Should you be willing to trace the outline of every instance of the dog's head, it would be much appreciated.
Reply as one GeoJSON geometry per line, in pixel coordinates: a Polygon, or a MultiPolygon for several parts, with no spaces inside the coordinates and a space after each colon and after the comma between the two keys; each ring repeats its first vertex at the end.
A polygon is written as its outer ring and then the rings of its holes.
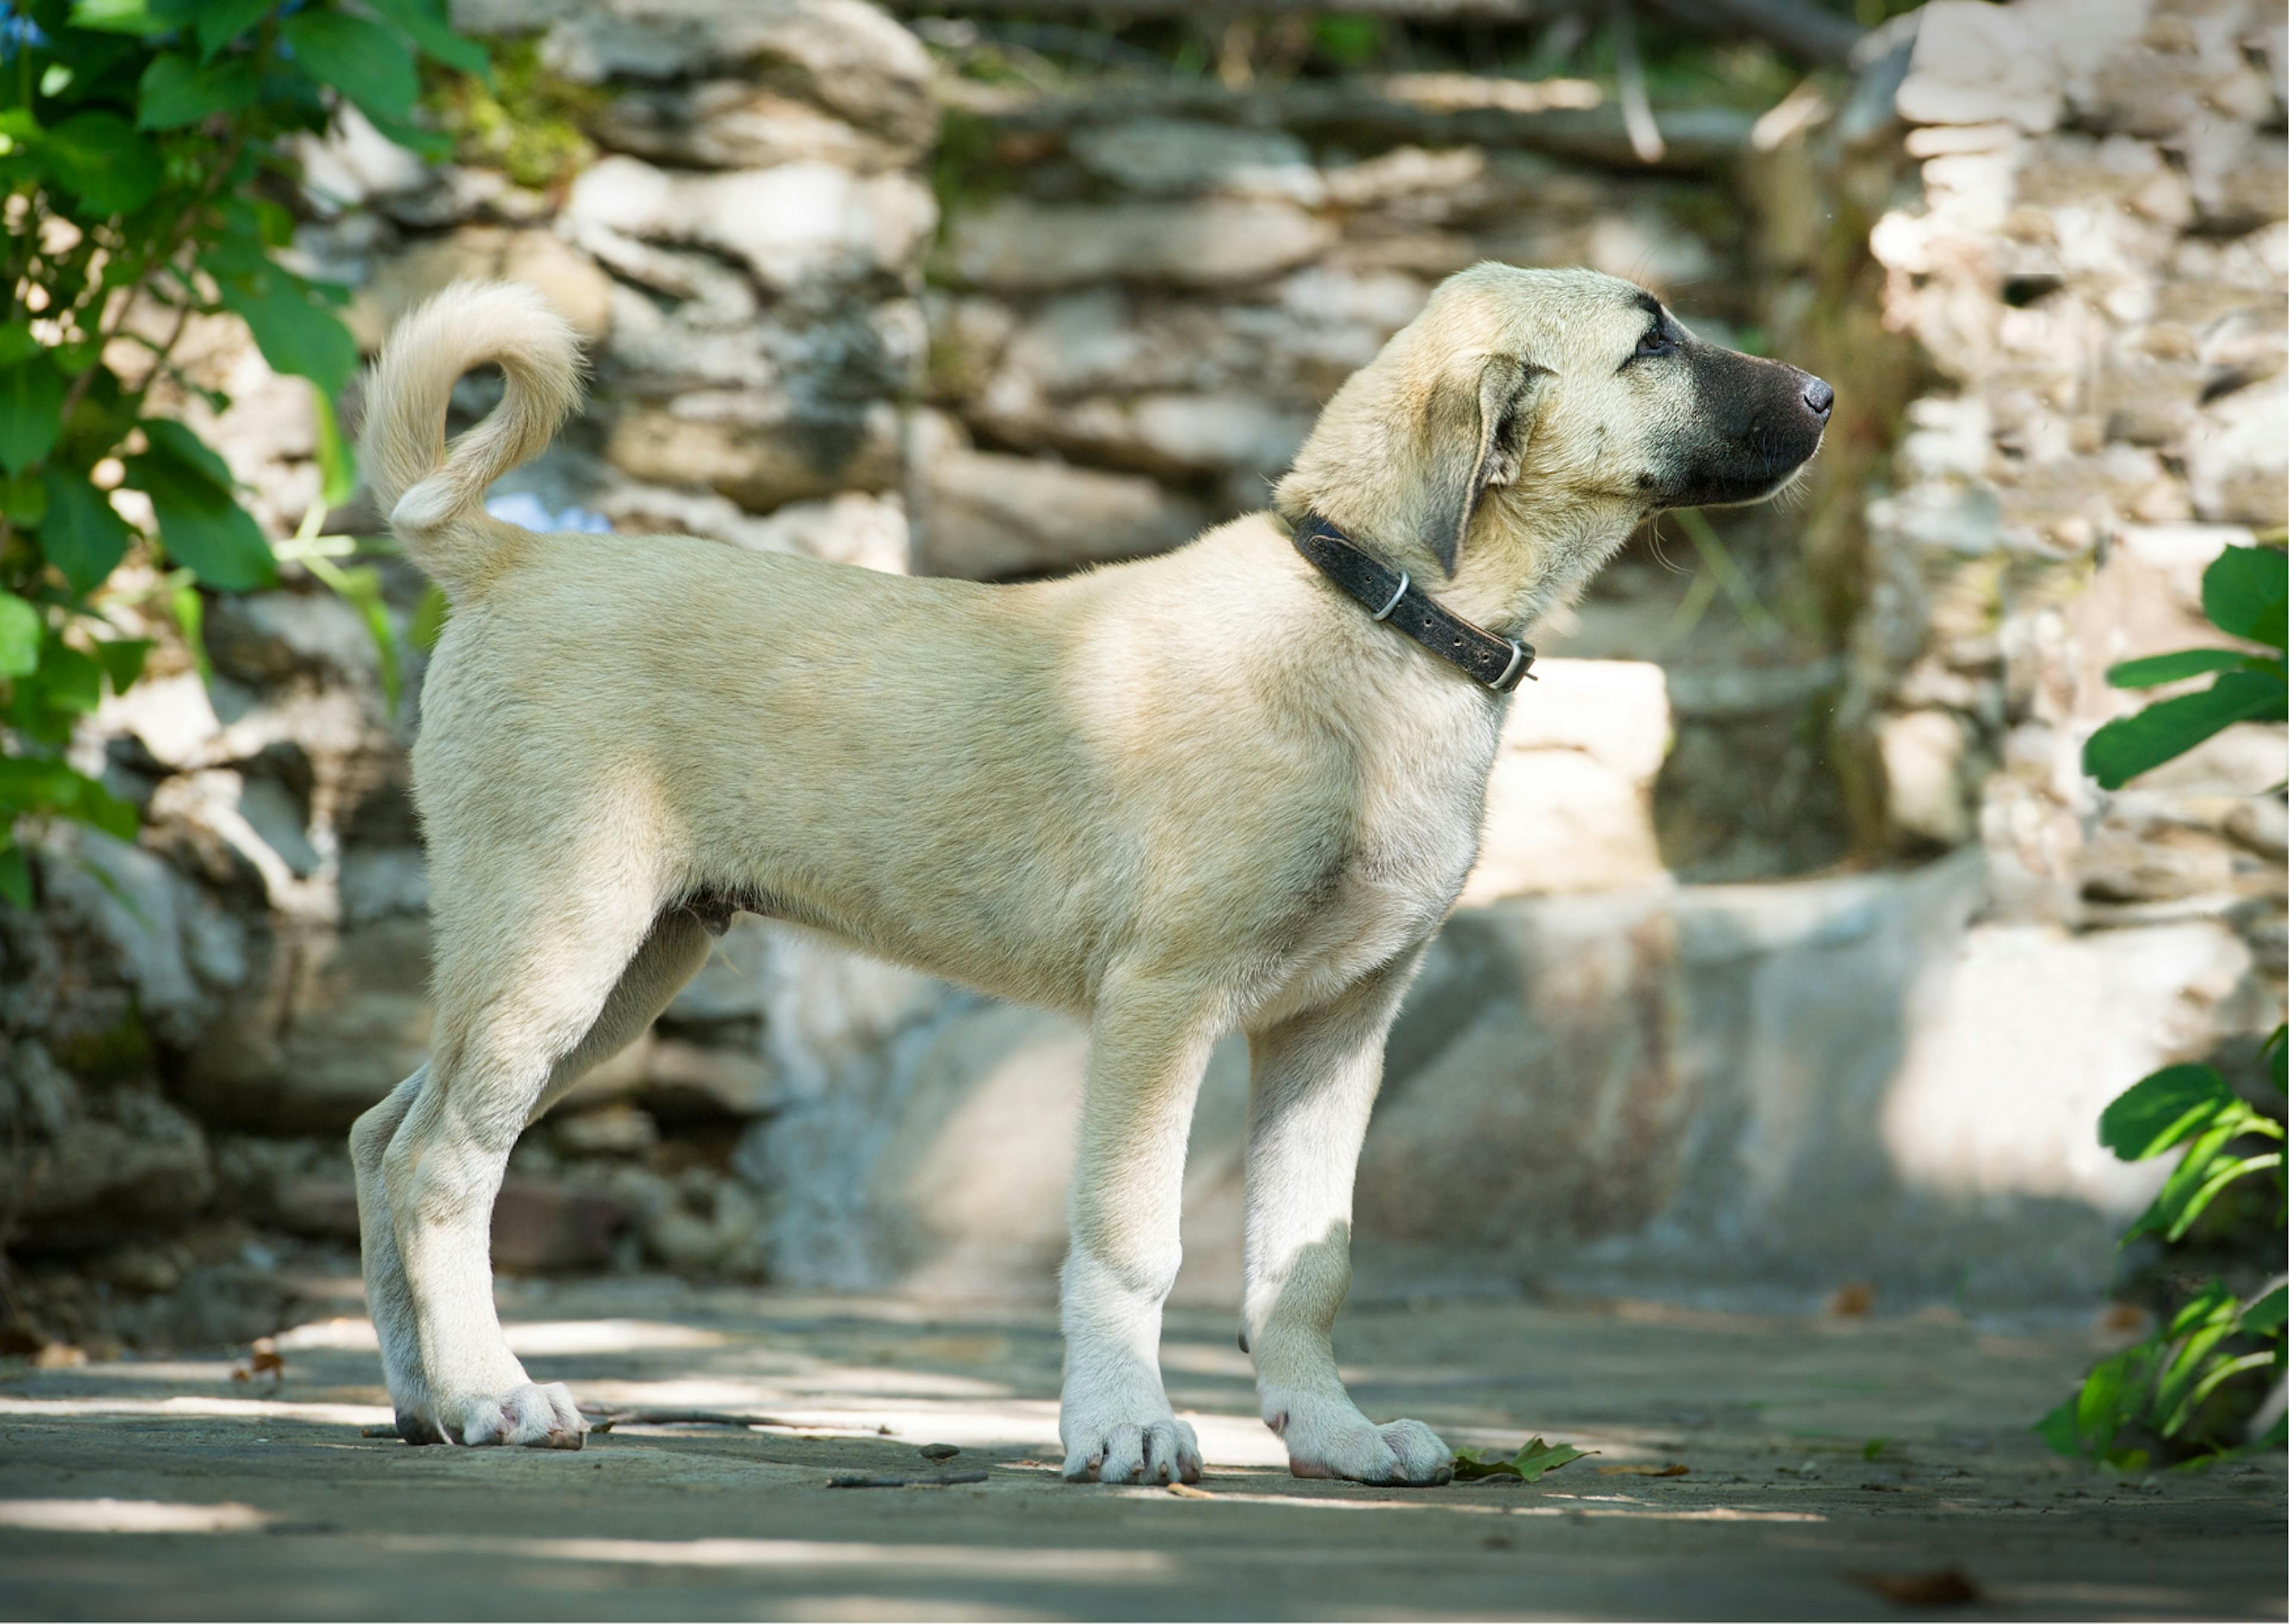
{"type": "Polygon", "coordinates": [[[1781,491],[1818,449],[1834,397],[1830,385],[1796,368],[1726,349],[1693,337],[1645,289],[1592,271],[1532,270],[1485,263],[1449,278],[1412,323],[1332,399],[1277,496],[1291,518],[1310,509],[1397,556],[1418,551],[1451,575],[1477,550],[1511,552],[1565,535],[1569,551],[1611,549],[1637,520],[1664,508],[1753,502],[1781,491]]]}

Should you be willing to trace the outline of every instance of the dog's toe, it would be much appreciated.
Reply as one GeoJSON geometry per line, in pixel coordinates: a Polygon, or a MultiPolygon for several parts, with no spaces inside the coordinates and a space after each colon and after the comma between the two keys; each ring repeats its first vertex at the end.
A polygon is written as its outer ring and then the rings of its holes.
{"type": "Polygon", "coordinates": [[[497,1396],[476,1400],[465,1405],[459,1431],[460,1442],[471,1446],[508,1445],[577,1451],[582,1447],[588,1425],[581,1416],[569,1389],[564,1384],[526,1384],[497,1396]]]}
{"type": "Polygon", "coordinates": [[[1204,1466],[1195,1433],[1189,1424],[1170,1415],[1147,1421],[1117,1423],[1081,1431],[1069,1451],[1062,1470],[1067,1481],[1113,1484],[1197,1482],[1204,1466]]]}

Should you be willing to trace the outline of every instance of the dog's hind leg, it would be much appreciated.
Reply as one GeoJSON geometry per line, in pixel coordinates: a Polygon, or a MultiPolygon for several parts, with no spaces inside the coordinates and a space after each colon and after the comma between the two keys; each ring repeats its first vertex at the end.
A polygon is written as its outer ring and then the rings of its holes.
{"type": "Polygon", "coordinates": [[[1192,1428],[1174,1416],[1161,1380],[1157,1357],[1163,1304],[1178,1272],[1183,1164],[1192,1108],[1217,1027],[1195,991],[1165,984],[1111,978],[1093,1022],[1080,1146],[1070,1193],[1071,1245],[1061,1278],[1066,1367],[1060,1420],[1067,1479],[1108,1482],[1197,1480],[1203,1463],[1192,1428]]]}
{"type": "Polygon", "coordinates": [[[1246,1169],[1244,1333],[1255,1364],[1262,1416],[1286,1444],[1295,1476],[1419,1484],[1447,1481],[1453,1459],[1445,1443],[1418,1420],[1373,1424],[1357,1409],[1340,1379],[1332,1345],[1333,1324],[1350,1284],[1351,1204],[1356,1166],[1381,1076],[1385,1036],[1417,962],[1412,954],[1333,1003],[1250,1036],[1252,1074],[1246,1169]]]}
{"type": "Polygon", "coordinates": [[[442,1442],[423,1375],[412,1304],[397,1249],[382,1169],[383,1155],[428,1076],[426,1064],[358,1118],[348,1135],[360,1220],[361,1255],[368,1311],[376,1329],[386,1383],[394,1405],[397,1431],[406,1442],[418,1444],[442,1442]]]}
{"type": "MultiPolygon", "coordinates": [[[[362,1260],[369,1313],[376,1327],[385,1375],[401,1436],[413,1444],[444,1442],[425,1380],[411,1292],[399,1256],[383,1171],[384,1154],[425,1081],[426,1065],[358,1119],[349,1135],[360,1216],[362,1260]]],[[[589,1033],[570,1054],[558,1060],[532,1116],[537,1118],[586,1072],[620,1051],[644,1031],[707,957],[710,934],[693,914],[663,913],[626,969],[589,1033]]]]}
{"type": "Polygon", "coordinates": [[[490,876],[485,897],[465,901],[440,924],[437,1034],[429,1064],[409,1088],[401,1119],[381,1157],[381,1179],[434,1426],[450,1442],[579,1448],[586,1428],[563,1384],[535,1385],[507,1346],[493,1307],[489,1223],[510,1148],[551,1090],[639,1030],[696,959],[685,928],[672,924],[653,960],[657,898],[652,887],[606,869],[589,886],[574,863],[568,875],[490,876]]]}

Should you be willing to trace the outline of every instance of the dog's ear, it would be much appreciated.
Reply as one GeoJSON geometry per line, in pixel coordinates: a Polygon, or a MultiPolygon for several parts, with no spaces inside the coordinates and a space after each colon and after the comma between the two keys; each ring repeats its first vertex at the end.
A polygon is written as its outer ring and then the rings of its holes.
{"type": "Polygon", "coordinates": [[[1540,380],[1551,376],[1548,370],[1509,355],[1487,356],[1475,371],[1462,368],[1443,380],[1431,394],[1427,408],[1427,471],[1422,508],[1423,538],[1445,571],[1452,576],[1478,500],[1487,488],[1509,483],[1517,474],[1527,426],[1527,406],[1540,380]]]}

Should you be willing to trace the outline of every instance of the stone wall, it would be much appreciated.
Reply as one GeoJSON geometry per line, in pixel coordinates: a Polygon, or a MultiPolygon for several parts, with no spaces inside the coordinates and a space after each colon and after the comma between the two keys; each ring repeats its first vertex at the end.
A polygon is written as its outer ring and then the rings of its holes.
{"type": "MultiPolygon", "coordinates": [[[[1364,1282],[1817,1294],[1847,1279],[1976,1301],[2075,1300],[2105,1281],[2121,1216],[2147,1188],[2090,1142],[2099,1104],[2151,1065],[2247,1044],[2282,1003],[2283,805],[2281,729],[2246,729],[2121,796],[2100,796],[2074,770],[2081,738],[2124,701],[2098,680],[2110,660],[2196,639],[2190,582],[2220,544],[2282,521],[2282,49],[2278,18],[2194,0],[1934,6],[1766,112],[1667,111],[1665,167],[1638,166],[1594,85],[1421,74],[1231,92],[1132,82],[1019,96],[969,71],[962,27],[919,24],[934,46],[857,0],[462,0],[457,17],[498,39],[554,164],[418,165],[356,125],[311,155],[305,259],[355,284],[361,340],[455,276],[508,275],[542,288],[593,342],[595,399],[562,445],[495,495],[525,521],[677,531],[877,567],[1008,579],[1155,551],[1261,500],[1325,395],[1416,309],[1439,276],[1480,258],[1595,265],[1654,285],[1705,332],[1797,359],[1839,384],[1830,443],[1795,502],[1642,536],[1574,608],[1538,630],[1543,680],[1516,703],[1491,794],[1487,853],[1402,1020],[1359,1185],[1364,1282]]],[[[356,615],[292,569],[280,590],[208,605],[209,683],[156,614],[153,678],[99,714],[76,748],[147,812],[136,845],[62,833],[42,853],[38,916],[0,915],[0,1101],[16,1311],[67,1334],[204,1339],[265,1327],[300,1268],[340,1268],[355,1231],[340,1130],[418,1062],[427,1036],[425,882],[404,779],[422,659],[408,648],[398,708],[356,615]]],[[[1060,1252],[1082,1042],[1079,1031],[744,919],[658,1027],[518,1147],[495,1234],[503,1268],[632,1268],[951,1292],[1046,1291],[1060,1252]]],[[[282,535],[316,496],[308,404],[221,324],[186,351],[228,411],[186,399],[282,535]]],[[[1226,1301],[1235,1291],[1245,1058],[1229,1043],[1205,1086],[1188,1183],[1186,1293],[1226,1301]]],[[[400,628],[422,619],[423,583],[384,564],[400,628]]]]}

